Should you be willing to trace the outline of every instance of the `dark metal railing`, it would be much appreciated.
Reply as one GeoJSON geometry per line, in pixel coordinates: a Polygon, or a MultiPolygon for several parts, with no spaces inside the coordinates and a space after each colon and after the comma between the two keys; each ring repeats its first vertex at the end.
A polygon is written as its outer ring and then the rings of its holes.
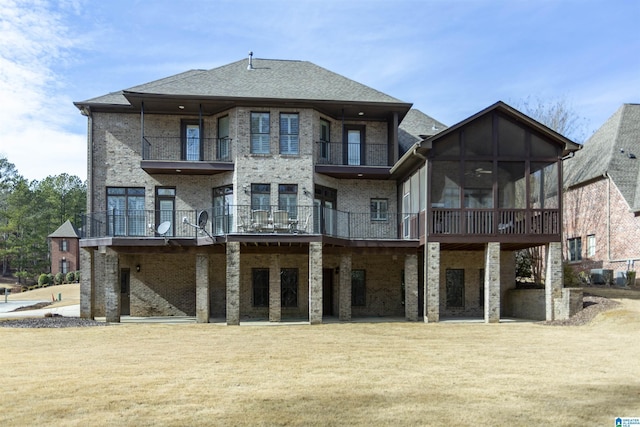
{"type": "Polygon", "coordinates": [[[495,210],[485,209],[437,209],[431,209],[429,228],[429,234],[466,235],[555,235],[560,234],[560,213],[558,209],[499,209],[495,210]]]}
{"type": "Polygon", "coordinates": [[[228,205],[199,210],[112,210],[88,214],[83,217],[82,238],[118,237],[145,238],[157,237],[172,238],[194,238],[200,236],[221,236],[229,234],[263,234],[267,233],[304,234],[318,234],[347,239],[371,239],[380,240],[417,239],[421,232],[417,214],[405,215],[390,213],[373,218],[370,213],[345,212],[313,206],[261,206],[228,205]]]}
{"type": "Polygon", "coordinates": [[[318,141],[316,144],[316,163],[329,165],[372,166],[389,166],[388,144],[382,143],[370,143],[356,144],[350,143],[318,141]]]}
{"type": "Polygon", "coordinates": [[[229,138],[187,138],[187,139],[176,137],[158,137],[144,136],[143,141],[142,160],[192,161],[194,162],[203,161],[233,162],[232,149],[232,140],[229,138]]]}

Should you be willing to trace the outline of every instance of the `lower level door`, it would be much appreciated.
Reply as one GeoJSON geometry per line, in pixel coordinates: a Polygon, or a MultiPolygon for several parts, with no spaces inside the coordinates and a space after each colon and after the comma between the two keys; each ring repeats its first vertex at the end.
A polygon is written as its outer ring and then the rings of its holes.
{"type": "Polygon", "coordinates": [[[120,275],[121,293],[121,315],[130,315],[130,271],[127,267],[127,269],[121,269],[120,275]]]}
{"type": "Polygon", "coordinates": [[[323,271],[323,315],[328,316],[334,315],[333,310],[333,283],[334,269],[326,268],[323,271]]]}

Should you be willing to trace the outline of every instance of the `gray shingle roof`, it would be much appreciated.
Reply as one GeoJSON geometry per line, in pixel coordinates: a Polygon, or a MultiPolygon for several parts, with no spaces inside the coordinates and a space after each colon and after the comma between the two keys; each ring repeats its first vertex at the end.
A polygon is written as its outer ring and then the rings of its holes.
{"type": "Polygon", "coordinates": [[[447,128],[447,126],[438,121],[417,109],[411,109],[403,119],[399,126],[398,136],[400,147],[401,155],[411,148],[415,143],[421,141],[424,137],[433,135],[447,128]]]}
{"type": "Polygon", "coordinates": [[[116,105],[126,105],[126,93],[156,95],[239,98],[257,98],[363,102],[382,103],[402,103],[404,102],[367,86],[306,61],[253,59],[253,70],[247,70],[248,60],[245,59],[226,65],[208,70],[193,70],[130,88],[126,90],[90,99],[77,104],[106,103],[116,105]]]}
{"type": "Polygon", "coordinates": [[[640,210],[640,156],[640,104],[623,104],[585,143],[582,149],[576,153],[575,157],[566,161],[564,166],[565,186],[569,187],[578,185],[604,175],[605,173],[609,175],[633,211],[640,210]],[[634,155],[638,158],[630,158],[630,154],[634,155]]]}
{"type": "Polygon", "coordinates": [[[79,238],[80,234],[79,233],[69,220],[64,223],[53,232],[47,237],[54,238],[79,238]]]}

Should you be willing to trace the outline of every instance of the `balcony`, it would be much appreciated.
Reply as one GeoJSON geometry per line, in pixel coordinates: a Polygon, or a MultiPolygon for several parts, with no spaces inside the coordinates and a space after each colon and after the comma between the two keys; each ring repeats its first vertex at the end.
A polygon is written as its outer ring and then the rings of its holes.
{"type": "Polygon", "coordinates": [[[173,173],[192,174],[215,174],[233,170],[232,140],[228,138],[213,138],[185,139],[177,137],[156,137],[144,136],[143,141],[141,168],[151,174],[173,173]]]}
{"type": "Polygon", "coordinates": [[[321,173],[339,178],[387,178],[391,167],[390,162],[389,149],[389,145],[385,143],[364,143],[360,144],[337,142],[330,142],[320,141],[316,143],[316,167],[315,165],[316,172],[321,173]]]}
{"type": "Polygon", "coordinates": [[[212,237],[233,234],[256,235],[272,235],[275,240],[281,235],[313,234],[351,240],[385,240],[418,239],[420,232],[416,215],[387,214],[387,218],[383,220],[372,220],[370,213],[360,213],[346,212],[309,206],[291,206],[281,209],[277,206],[265,206],[255,210],[248,206],[235,206],[229,205],[200,211],[190,210],[185,211],[149,210],[112,210],[85,215],[83,219],[82,238],[87,239],[110,237],[118,237],[142,239],[146,238],[189,239],[200,237],[212,237]],[[158,226],[164,222],[166,230],[158,226]]]}
{"type": "Polygon", "coordinates": [[[429,226],[429,234],[434,235],[442,234],[447,235],[455,234],[464,235],[560,235],[559,211],[555,209],[544,210],[540,209],[529,210],[509,209],[498,210],[476,209],[433,209],[429,226]]]}

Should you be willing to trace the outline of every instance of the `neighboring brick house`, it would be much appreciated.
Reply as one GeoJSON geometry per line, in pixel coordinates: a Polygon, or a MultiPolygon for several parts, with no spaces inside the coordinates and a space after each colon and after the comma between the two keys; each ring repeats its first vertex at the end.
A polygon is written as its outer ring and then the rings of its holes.
{"type": "Polygon", "coordinates": [[[61,273],[65,275],[70,272],[74,272],[80,270],[80,257],[79,248],[80,234],[70,221],[68,220],[48,236],[50,244],[51,274],[61,273]]]}
{"type": "Polygon", "coordinates": [[[613,281],[624,285],[627,272],[636,270],[640,265],[635,265],[640,259],[640,166],[640,104],[623,104],[587,141],[579,154],[565,163],[564,240],[565,258],[576,272],[585,272],[585,277],[591,276],[592,270],[613,270],[611,277],[603,276],[600,271],[593,271],[592,280],[598,283],[613,281]]]}
{"type": "Polygon", "coordinates": [[[402,101],[308,62],[251,58],[209,70],[194,70],[75,104],[88,119],[88,203],[82,239],[81,316],[105,316],[107,321],[119,321],[122,314],[141,316],[195,316],[200,323],[223,318],[227,324],[239,324],[241,319],[304,319],[313,325],[329,315],[345,321],[364,316],[402,316],[409,320],[439,321],[440,316],[484,316],[486,322],[498,322],[501,315],[519,315],[503,302],[515,284],[514,251],[533,245],[547,245],[550,263],[542,317],[562,318],[561,211],[558,200],[562,179],[561,160],[578,146],[501,102],[449,128],[402,101]],[[546,187],[535,184],[544,176],[546,187]]]}

